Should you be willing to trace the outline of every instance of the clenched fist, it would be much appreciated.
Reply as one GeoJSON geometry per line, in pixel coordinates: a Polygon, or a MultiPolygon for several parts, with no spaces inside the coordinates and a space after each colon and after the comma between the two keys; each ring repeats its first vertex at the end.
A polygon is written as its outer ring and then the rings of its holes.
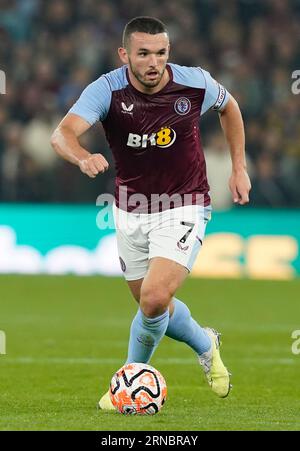
{"type": "Polygon", "coordinates": [[[249,202],[249,193],[251,189],[251,184],[250,179],[246,170],[244,169],[237,171],[233,171],[231,176],[229,180],[229,187],[231,191],[234,203],[237,203],[241,205],[244,205],[249,202]]]}
{"type": "Polygon", "coordinates": [[[98,153],[99,154],[92,154],[86,158],[79,161],[79,167],[82,172],[92,178],[95,178],[99,173],[103,173],[104,172],[108,169],[109,165],[107,161],[102,154],[98,153]]]}

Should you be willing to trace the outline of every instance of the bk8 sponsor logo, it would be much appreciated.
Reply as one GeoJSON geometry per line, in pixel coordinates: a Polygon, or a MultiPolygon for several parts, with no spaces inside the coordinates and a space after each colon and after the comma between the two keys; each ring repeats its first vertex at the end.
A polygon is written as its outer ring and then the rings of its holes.
{"type": "Polygon", "coordinates": [[[147,148],[149,144],[151,146],[156,146],[162,148],[166,148],[171,146],[175,142],[176,138],[176,134],[175,130],[169,127],[162,127],[159,131],[149,134],[145,134],[141,135],[132,133],[129,133],[128,137],[127,146],[134,148],[147,148]]]}

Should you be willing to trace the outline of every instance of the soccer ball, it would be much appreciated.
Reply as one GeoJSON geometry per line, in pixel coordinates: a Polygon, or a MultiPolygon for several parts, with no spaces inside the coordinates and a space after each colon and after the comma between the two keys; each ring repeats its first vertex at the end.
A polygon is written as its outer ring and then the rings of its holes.
{"type": "Polygon", "coordinates": [[[130,363],[122,367],[116,372],[112,378],[109,391],[111,400],[117,411],[123,414],[130,415],[154,415],[160,410],[165,402],[167,393],[167,388],[165,380],[161,373],[152,366],[142,363],[130,363]]]}

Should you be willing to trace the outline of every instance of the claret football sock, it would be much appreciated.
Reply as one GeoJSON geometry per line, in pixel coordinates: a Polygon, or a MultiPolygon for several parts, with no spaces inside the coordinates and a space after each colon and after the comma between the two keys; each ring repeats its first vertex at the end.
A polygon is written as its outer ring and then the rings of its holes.
{"type": "Polygon", "coordinates": [[[160,316],[153,318],[146,317],[140,309],[139,309],[131,325],[129,342],[128,355],[126,363],[139,362],[144,363],[148,363],[154,351],[161,339],[165,334],[169,320],[169,313],[168,309],[160,316]]]}
{"type": "Polygon", "coordinates": [[[188,345],[199,355],[210,350],[212,345],[211,340],[204,328],[203,328],[191,317],[191,313],[188,307],[181,301],[179,299],[173,298],[174,306],[174,311],[169,320],[169,323],[165,335],[178,341],[184,342],[188,345]]]}

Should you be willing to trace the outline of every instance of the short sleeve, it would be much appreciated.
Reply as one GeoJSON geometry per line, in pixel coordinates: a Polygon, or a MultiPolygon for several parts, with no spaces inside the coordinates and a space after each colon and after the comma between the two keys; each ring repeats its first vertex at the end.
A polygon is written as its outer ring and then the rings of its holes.
{"type": "Polygon", "coordinates": [[[201,115],[205,113],[207,110],[212,109],[216,111],[220,111],[224,108],[228,101],[230,97],[229,92],[210,75],[210,73],[202,69],[201,68],[205,81],[205,94],[201,110],[201,115]]]}
{"type": "Polygon", "coordinates": [[[81,117],[85,120],[92,125],[98,121],[103,121],[106,117],[110,107],[111,99],[112,95],[110,86],[108,81],[105,76],[101,76],[101,77],[87,86],[84,90],[79,98],[69,111],[71,113],[75,114],[81,117]]]}

